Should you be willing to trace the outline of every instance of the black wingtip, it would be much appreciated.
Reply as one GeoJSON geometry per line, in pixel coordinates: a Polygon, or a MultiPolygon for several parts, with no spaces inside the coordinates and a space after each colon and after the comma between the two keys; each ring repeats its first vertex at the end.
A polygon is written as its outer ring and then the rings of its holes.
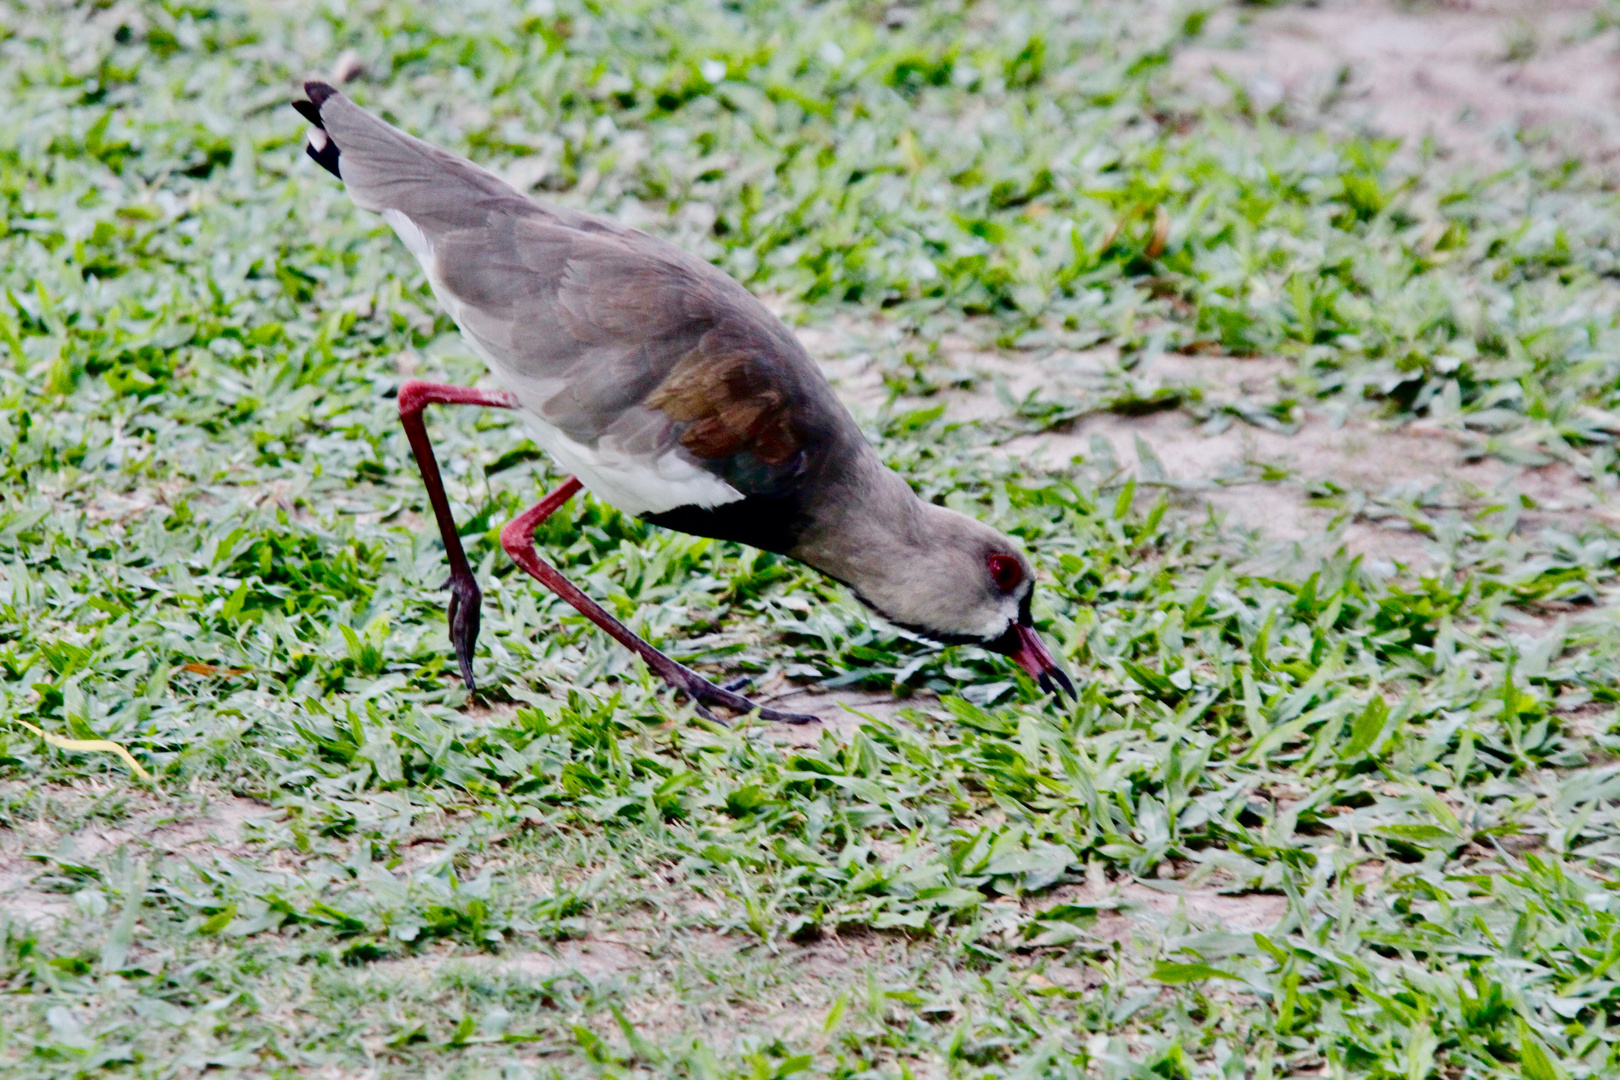
{"type": "Polygon", "coordinates": [[[325,130],[325,126],[321,120],[319,108],[313,101],[304,100],[296,100],[291,103],[293,108],[305,119],[319,129],[325,130]]]}
{"type": "Polygon", "coordinates": [[[306,152],[310,158],[335,177],[342,178],[339,166],[340,152],[336,144],[327,133],[320,112],[320,105],[337,92],[333,88],[323,83],[312,81],[304,84],[310,100],[296,100],[291,104],[297,112],[314,126],[306,147],[306,152]]]}
{"type": "Polygon", "coordinates": [[[313,105],[318,109],[331,97],[339,93],[336,89],[327,83],[317,80],[311,80],[304,83],[304,89],[313,105]]]}

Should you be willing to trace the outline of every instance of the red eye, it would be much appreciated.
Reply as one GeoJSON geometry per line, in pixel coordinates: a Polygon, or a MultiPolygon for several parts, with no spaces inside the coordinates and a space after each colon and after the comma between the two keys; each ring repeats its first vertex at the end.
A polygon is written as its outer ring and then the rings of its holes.
{"type": "Polygon", "coordinates": [[[1024,576],[1022,568],[1014,557],[1003,554],[990,555],[987,562],[990,573],[999,588],[1004,592],[1010,592],[1020,584],[1024,576]]]}

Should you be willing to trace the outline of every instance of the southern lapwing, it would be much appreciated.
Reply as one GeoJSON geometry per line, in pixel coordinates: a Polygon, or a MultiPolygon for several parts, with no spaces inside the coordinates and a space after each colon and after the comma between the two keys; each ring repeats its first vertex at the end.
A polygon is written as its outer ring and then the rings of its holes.
{"type": "MultiPolygon", "coordinates": [[[[883,464],[795,336],[749,292],[714,266],[664,241],[599,217],[534,201],[472,163],[397,130],[322,82],[309,82],[295,107],[311,124],[307,154],[344,183],[356,206],[380,214],[421,264],[437,298],[507,390],[497,392],[409,380],[398,392],[399,414],[423,478],[450,563],[449,631],[464,682],[471,689],[481,595],[458,536],[421,414],[428,404],[465,404],[518,409],[539,445],[573,477],[502,529],[501,544],[518,565],[639,656],[708,717],[710,705],[745,714],[758,707],[729,687],[717,686],[646,643],[537,555],[534,530],[583,486],[628,514],[690,534],[738,541],[802,561],[850,587],[871,608],[901,626],[941,643],[971,643],[1010,657],[1050,693],[1075,688],[1032,627],[1033,567],[1014,541],[975,519],[919,499],[901,477],[883,464]]],[[[815,718],[757,709],[764,719],[799,722],[815,718]]]]}

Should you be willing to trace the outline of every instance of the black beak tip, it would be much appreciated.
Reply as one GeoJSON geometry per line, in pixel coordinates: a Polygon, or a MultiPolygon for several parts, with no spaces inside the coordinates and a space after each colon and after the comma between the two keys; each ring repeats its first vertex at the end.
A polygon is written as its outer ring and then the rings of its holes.
{"type": "Polygon", "coordinates": [[[1043,691],[1050,695],[1061,698],[1065,693],[1072,699],[1077,701],[1079,696],[1076,688],[1067,673],[1060,668],[1055,667],[1041,673],[1038,680],[1038,684],[1043,691]]]}
{"type": "Polygon", "coordinates": [[[1080,696],[1067,673],[1030,624],[1021,622],[1011,625],[1000,638],[987,644],[987,648],[1010,657],[1016,665],[1033,678],[1044,693],[1061,697],[1065,692],[1076,701],[1080,696]]]}

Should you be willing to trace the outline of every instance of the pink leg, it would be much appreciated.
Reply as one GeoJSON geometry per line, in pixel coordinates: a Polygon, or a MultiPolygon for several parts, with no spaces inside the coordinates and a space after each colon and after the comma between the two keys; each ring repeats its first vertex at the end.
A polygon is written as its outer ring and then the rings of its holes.
{"type": "Polygon", "coordinates": [[[501,545],[520,567],[579,611],[615,639],[641,657],[667,684],[692,698],[699,713],[709,719],[716,719],[704,705],[713,704],[743,714],[758,711],[762,719],[798,724],[817,721],[815,716],[780,712],[758,706],[731,690],[716,685],[663,653],[638,636],[554,568],[539,558],[534,541],[534,534],[539,525],[582,487],[577,478],[570,478],[561,487],[505,526],[501,533],[501,545]]]}
{"type": "Polygon", "coordinates": [[[448,617],[451,637],[464,683],[470,691],[476,688],[472,667],[472,658],[479,630],[481,594],[465,554],[448,502],[439,468],[425,429],[421,413],[428,404],[463,404],[505,408],[515,407],[516,399],[508,393],[410,380],[401,386],[398,399],[399,414],[428,493],[450,566],[448,617]]]}

